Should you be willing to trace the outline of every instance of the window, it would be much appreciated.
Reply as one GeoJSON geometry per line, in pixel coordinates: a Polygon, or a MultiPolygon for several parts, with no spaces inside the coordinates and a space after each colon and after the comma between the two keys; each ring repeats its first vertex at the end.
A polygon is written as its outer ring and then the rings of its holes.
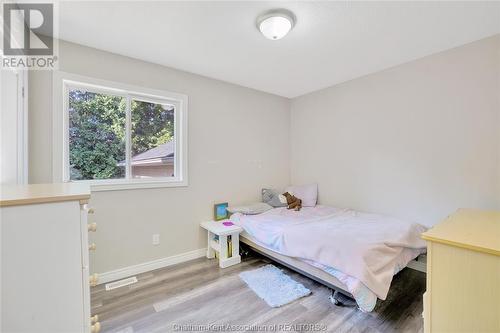
{"type": "Polygon", "coordinates": [[[186,139],[186,119],[187,97],[182,95],[127,86],[115,83],[88,79],[79,81],[64,79],[71,74],[60,74],[62,89],[62,126],[63,130],[62,165],[61,171],[63,181],[80,182],[89,182],[95,190],[104,189],[108,190],[128,188],[170,186],[187,186],[186,139]]]}
{"type": "Polygon", "coordinates": [[[131,109],[131,131],[132,153],[131,165],[132,169],[132,177],[137,178],[160,177],[175,177],[175,147],[174,143],[175,131],[174,125],[175,113],[175,106],[167,103],[161,104],[138,100],[132,100],[131,109]]]}
{"type": "Polygon", "coordinates": [[[124,162],[126,158],[126,141],[125,137],[126,115],[126,98],[107,94],[90,92],[79,88],[69,88],[68,93],[68,112],[69,124],[68,128],[69,144],[69,180],[114,179],[126,178],[126,166],[124,162]]]}

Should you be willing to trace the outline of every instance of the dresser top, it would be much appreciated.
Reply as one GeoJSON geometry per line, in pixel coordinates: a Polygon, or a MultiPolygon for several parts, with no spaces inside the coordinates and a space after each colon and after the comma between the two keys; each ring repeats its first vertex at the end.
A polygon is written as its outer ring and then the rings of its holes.
{"type": "Polygon", "coordinates": [[[68,201],[87,201],[90,197],[90,187],[84,184],[64,183],[59,183],[55,184],[42,184],[20,185],[0,185],[0,207],[10,206],[34,204],[68,201]]]}
{"type": "Polygon", "coordinates": [[[495,255],[500,256],[500,211],[485,211],[470,209],[459,209],[457,212],[451,215],[445,220],[421,235],[423,239],[430,241],[442,243],[481,252],[489,253],[495,255]]]}

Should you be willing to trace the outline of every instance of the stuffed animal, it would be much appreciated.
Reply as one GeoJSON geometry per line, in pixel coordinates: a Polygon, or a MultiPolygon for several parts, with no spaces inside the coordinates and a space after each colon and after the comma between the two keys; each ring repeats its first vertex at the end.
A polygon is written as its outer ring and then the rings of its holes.
{"type": "Polygon", "coordinates": [[[302,200],[294,196],[293,194],[294,193],[286,192],[279,196],[281,202],[287,204],[287,209],[294,209],[295,211],[299,211],[302,207],[302,200]]]}

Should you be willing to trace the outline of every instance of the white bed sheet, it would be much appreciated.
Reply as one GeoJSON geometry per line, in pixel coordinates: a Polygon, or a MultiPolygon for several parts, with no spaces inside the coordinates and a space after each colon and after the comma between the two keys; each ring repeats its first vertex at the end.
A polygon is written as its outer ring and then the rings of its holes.
{"type": "MultiPolygon", "coordinates": [[[[298,212],[281,208],[276,208],[262,214],[254,215],[233,214],[231,217],[232,222],[240,226],[245,230],[243,236],[266,248],[279,253],[278,246],[284,228],[293,223],[325,217],[337,214],[355,214],[355,211],[326,206],[317,205],[316,207],[304,207],[298,212]]],[[[322,270],[335,277],[344,284],[355,299],[360,309],[365,312],[371,312],[376,305],[377,295],[358,279],[342,272],[333,267],[329,267],[314,261],[298,258],[305,262],[322,270]]],[[[412,260],[420,254],[425,252],[425,249],[417,249],[405,248],[398,257],[394,273],[395,274],[402,270],[412,260]]]]}

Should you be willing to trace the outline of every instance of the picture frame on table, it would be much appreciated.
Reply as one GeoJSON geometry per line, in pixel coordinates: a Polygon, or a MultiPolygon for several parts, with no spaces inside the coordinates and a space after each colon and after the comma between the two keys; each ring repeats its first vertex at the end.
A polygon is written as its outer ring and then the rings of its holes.
{"type": "Polygon", "coordinates": [[[214,205],[214,220],[216,221],[220,221],[229,218],[229,212],[227,211],[228,205],[227,201],[223,203],[218,203],[214,205]]]}

